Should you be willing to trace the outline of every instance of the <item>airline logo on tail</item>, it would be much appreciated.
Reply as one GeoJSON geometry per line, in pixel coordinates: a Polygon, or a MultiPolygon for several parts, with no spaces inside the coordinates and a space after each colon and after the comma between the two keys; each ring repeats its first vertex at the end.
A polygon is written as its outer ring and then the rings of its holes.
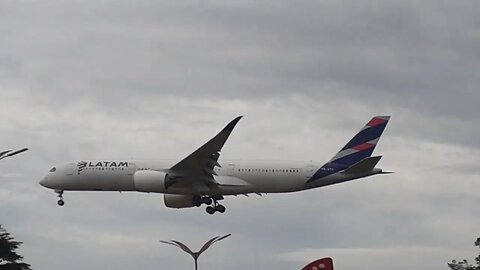
{"type": "Polygon", "coordinates": [[[376,116],[371,119],[336,155],[327,163],[318,170],[307,182],[308,183],[335,173],[342,171],[371,156],[391,116],[376,116]]]}
{"type": "Polygon", "coordinates": [[[327,258],[323,258],[315,261],[309,264],[302,269],[303,270],[333,270],[333,262],[332,258],[328,257],[327,258]]]}

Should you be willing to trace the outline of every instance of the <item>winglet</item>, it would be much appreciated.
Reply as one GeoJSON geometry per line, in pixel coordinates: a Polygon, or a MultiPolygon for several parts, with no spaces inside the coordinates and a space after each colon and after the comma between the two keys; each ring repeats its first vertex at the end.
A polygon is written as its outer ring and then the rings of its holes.
{"type": "Polygon", "coordinates": [[[219,146],[218,150],[216,151],[220,151],[223,146],[230,135],[234,128],[243,116],[239,116],[234,119],[228,124],[213,138],[208,142],[206,143],[208,144],[214,142],[218,143],[217,147],[219,146]]]}
{"type": "Polygon", "coordinates": [[[230,122],[223,130],[226,131],[233,131],[233,130],[236,125],[240,120],[243,116],[239,116],[237,117],[230,122]]]}

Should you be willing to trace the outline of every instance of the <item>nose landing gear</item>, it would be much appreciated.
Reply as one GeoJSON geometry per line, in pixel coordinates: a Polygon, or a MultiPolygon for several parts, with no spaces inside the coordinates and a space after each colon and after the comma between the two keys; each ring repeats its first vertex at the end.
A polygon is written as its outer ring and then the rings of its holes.
{"type": "Polygon", "coordinates": [[[58,195],[59,200],[57,202],[58,206],[63,206],[65,203],[63,199],[63,190],[55,190],[55,191],[58,195]]]}

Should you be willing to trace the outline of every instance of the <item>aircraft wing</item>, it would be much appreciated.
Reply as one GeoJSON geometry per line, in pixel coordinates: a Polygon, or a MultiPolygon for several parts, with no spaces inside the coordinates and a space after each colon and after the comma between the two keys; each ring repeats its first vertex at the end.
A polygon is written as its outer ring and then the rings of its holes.
{"type": "Polygon", "coordinates": [[[167,188],[173,185],[186,186],[190,186],[197,190],[198,192],[207,191],[213,186],[218,184],[214,179],[213,175],[217,175],[214,170],[216,166],[220,167],[218,160],[220,155],[220,151],[236,125],[242,117],[241,115],[233,120],[213,138],[188,156],[170,168],[166,184],[167,188]]]}

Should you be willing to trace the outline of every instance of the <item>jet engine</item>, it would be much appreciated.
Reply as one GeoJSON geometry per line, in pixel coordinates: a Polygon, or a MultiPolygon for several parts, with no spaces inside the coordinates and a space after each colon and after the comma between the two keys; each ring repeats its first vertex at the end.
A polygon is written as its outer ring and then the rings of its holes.
{"type": "Polygon", "coordinates": [[[167,174],[163,172],[156,171],[150,170],[143,171],[136,171],[133,177],[134,179],[134,185],[136,190],[142,192],[158,192],[160,193],[165,192],[166,188],[165,187],[165,181],[167,174]]]}
{"type": "Polygon", "coordinates": [[[193,200],[194,202],[194,195],[183,195],[169,194],[165,194],[164,197],[164,201],[166,206],[170,208],[186,208],[193,207],[194,205],[193,200]]]}

